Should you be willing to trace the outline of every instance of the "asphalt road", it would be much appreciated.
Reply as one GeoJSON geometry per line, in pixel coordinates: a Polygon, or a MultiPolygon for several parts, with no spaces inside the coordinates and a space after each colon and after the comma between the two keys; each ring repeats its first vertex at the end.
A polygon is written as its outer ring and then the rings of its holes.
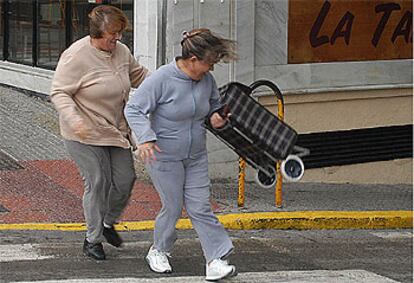
{"type": "MultiPolygon", "coordinates": [[[[262,230],[260,231],[229,231],[235,243],[235,252],[229,260],[238,267],[239,276],[228,282],[370,282],[413,282],[413,230],[311,230],[304,231],[290,230],[262,230]]],[[[0,233],[0,282],[48,280],[71,282],[203,282],[204,270],[204,262],[201,249],[193,231],[179,231],[179,238],[175,246],[171,260],[174,272],[166,278],[151,272],[143,259],[151,243],[152,231],[120,232],[127,244],[119,250],[104,244],[108,260],[101,263],[83,257],[81,249],[84,233],[80,232],[9,231],[3,229],[0,233]]]]}

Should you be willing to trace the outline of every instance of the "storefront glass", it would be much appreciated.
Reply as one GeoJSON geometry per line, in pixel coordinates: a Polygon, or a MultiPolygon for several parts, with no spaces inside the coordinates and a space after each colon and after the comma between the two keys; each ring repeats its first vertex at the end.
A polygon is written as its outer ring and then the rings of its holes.
{"type": "Polygon", "coordinates": [[[9,30],[7,31],[9,40],[8,45],[9,61],[32,64],[33,48],[33,8],[34,2],[30,0],[22,0],[20,1],[9,1],[9,13],[7,13],[7,17],[9,30]]]}
{"type": "Polygon", "coordinates": [[[130,27],[124,32],[122,41],[133,51],[133,0],[123,1],[125,0],[99,1],[88,0],[68,1],[32,0],[8,1],[0,0],[0,43],[1,59],[50,69],[55,69],[60,55],[71,43],[88,34],[89,30],[88,21],[88,14],[95,7],[100,4],[109,4],[117,7],[124,11],[128,17],[130,22],[130,27]]]}
{"type": "Polygon", "coordinates": [[[53,1],[43,0],[39,1],[38,12],[39,15],[38,20],[38,37],[37,44],[38,66],[51,67],[55,66],[60,54],[66,47],[66,36],[65,29],[66,25],[65,20],[65,15],[66,1],[53,1]]]}
{"type": "Polygon", "coordinates": [[[4,48],[4,10],[3,6],[4,6],[3,2],[5,1],[1,0],[0,1],[0,59],[4,59],[3,46],[4,48]]]}

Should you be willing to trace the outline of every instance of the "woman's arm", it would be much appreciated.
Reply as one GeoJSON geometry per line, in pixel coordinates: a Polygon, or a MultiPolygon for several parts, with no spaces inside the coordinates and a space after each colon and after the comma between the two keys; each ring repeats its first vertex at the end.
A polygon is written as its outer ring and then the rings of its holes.
{"type": "Polygon", "coordinates": [[[214,77],[210,74],[210,77],[212,81],[213,86],[212,87],[212,92],[210,98],[210,107],[209,116],[210,116],[215,112],[219,111],[223,106],[221,102],[220,101],[220,97],[216,82],[215,81],[214,77]]]}
{"type": "Polygon", "coordinates": [[[82,69],[78,60],[74,56],[63,53],[58,63],[53,79],[50,94],[51,100],[59,114],[59,119],[70,122],[71,123],[67,123],[80,138],[85,138],[88,133],[82,118],[79,114],[75,103],[73,97],[78,91],[81,85],[82,75],[82,69]]]}
{"type": "Polygon", "coordinates": [[[157,76],[153,76],[144,82],[134,93],[126,105],[124,112],[127,122],[134,133],[137,140],[138,148],[138,153],[141,159],[146,163],[155,160],[155,151],[162,152],[156,144],[157,137],[151,126],[149,115],[155,111],[162,93],[161,92],[161,82],[156,79],[157,76]]]}
{"type": "Polygon", "coordinates": [[[124,112],[127,122],[134,133],[138,144],[143,144],[143,143],[157,140],[156,134],[151,127],[149,116],[152,113],[156,110],[159,100],[161,96],[162,80],[157,78],[158,76],[154,74],[144,81],[136,90],[127,103],[124,112]]]}
{"type": "Polygon", "coordinates": [[[228,117],[230,117],[230,113],[224,113],[224,116],[220,115],[222,114],[223,106],[221,102],[220,101],[220,97],[218,89],[215,81],[213,77],[211,76],[213,82],[212,95],[211,93],[210,103],[210,107],[209,118],[210,124],[212,127],[217,129],[223,127],[227,122],[228,121],[228,117]]]}

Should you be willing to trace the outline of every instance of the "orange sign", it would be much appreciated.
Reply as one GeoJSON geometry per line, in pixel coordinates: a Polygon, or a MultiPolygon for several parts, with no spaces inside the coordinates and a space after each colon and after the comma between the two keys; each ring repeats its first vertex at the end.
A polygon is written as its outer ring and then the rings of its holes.
{"type": "Polygon", "coordinates": [[[392,0],[388,1],[380,0],[289,0],[288,42],[288,63],[307,63],[318,62],[402,59],[413,58],[412,0],[392,0]]]}

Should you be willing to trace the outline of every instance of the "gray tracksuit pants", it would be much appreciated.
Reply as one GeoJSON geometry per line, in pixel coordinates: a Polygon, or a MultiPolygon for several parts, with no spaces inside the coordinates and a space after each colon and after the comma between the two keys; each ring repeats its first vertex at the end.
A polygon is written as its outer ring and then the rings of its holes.
{"type": "Polygon", "coordinates": [[[96,146],[83,144],[78,142],[65,140],[65,145],[68,152],[77,165],[84,182],[83,208],[87,227],[86,239],[91,243],[99,243],[104,241],[103,234],[103,222],[109,225],[114,224],[121,214],[126,206],[130,196],[136,178],[132,154],[131,150],[118,147],[106,146],[96,146]]]}
{"type": "Polygon", "coordinates": [[[180,216],[184,206],[193,226],[199,237],[206,261],[209,262],[214,259],[226,256],[233,250],[233,245],[227,233],[222,225],[212,211],[210,201],[210,181],[208,175],[208,166],[207,155],[204,155],[194,160],[188,159],[181,161],[156,161],[147,165],[147,169],[150,175],[154,185],[159,194],[162,203],[162,207],[156,219],[154,233],[154,248],[160,251],[168,252],[171,250],[176,238],[176,223],[180,216]]]}

